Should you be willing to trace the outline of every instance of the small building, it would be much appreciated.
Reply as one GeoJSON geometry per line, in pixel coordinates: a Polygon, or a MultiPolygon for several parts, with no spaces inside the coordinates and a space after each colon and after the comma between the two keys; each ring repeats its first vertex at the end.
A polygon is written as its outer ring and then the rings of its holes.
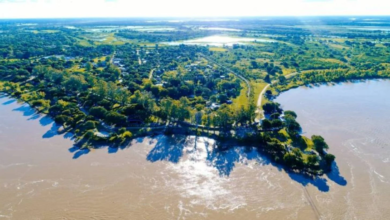
{"type": "Polygon", "coordinates": [[[215,110],[219,108],[221,106],[215,103],[212,103],[210,107],[210,109],[215,110]]]}

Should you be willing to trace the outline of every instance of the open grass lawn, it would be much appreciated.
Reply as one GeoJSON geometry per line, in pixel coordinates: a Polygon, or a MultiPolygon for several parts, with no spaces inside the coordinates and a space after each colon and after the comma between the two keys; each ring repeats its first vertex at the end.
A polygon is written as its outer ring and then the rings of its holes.
{"type": "Polygon", "coordinates": [[[209,51],[219,52],[223,52],[227,51],[227,49],[220,47],[211,47],[210,46],[209,51]]]}
{"type": "Polygon", "coordinates": [[[87,47],[91,47],[92,46],[87,40],[83,39],[81,40],[79,40],[78,43],[79,45],[87,47]]]}
{"type": "Polygon", "coordinates": [[[326,62],[336,63],[341,64],[345,64],[343,62],[337,59],[331,58],[319,58],[318,60],[326,62]]]}
{"type": "MultiPolygon", "coordinates": [[[[255,83],[251,83],[253,89],[255,102],[257,103],[257,101],[259,97],[259,95],[264,88],[267,84],[268,83],[262,82],[253,82],[255,83]]],[[[264,97],[262,100],[262,105],[267,101],[264,97]]]]}
{"type": "Polygon", "coordinates": [[[248,89],[245,83],[243,83],[240,85],[244,88],[241,91],[239,96],[232,100],[233,102],[234,109],[240,109],[241,107],[242,106],[247,107],[249,103],[249,98],[246,96],[247,90],[248,89]]]}
{"type": "Polygon", "coordinates": [[[337,44],[335,44],[329,43],[329,46],[334,48],[337,49],[341,49],[339,50],[345,49],[349,49],[349,47],[337,44]]]}
{"type": "Polygon", "coordinates": [[[290,68],[285,68],[282,66],[283,75],[286,75],[296,72],[296,69],[290,68]]]}
{"type": "Polygon", "coordinates": [[[313,142],[310,138],[303,136],[302,137],[304,140],[307,146],[308,147],[304,150],[308,151],[312,150],[314,146],[314,143],[313,142]]]}
{"type": "Polygon", "coordinates": [[[79,66],[77,65],[74,66],[68,69],[67,70],[71,72],[85,72],[85,68],[79,68],[79,66]]]}
{"type": "Polygon", "coordinates": [[[241,108],[241,106],[247,107],[248,106],[250,101],[257,103],[257,100],[260,93],[267,84],[264,82],[251,82],[251,88],[254,95],[254,100],[250,100],[250,97],[247,97],[246,93],[248,88],[247,88],[245,83],[240,84],[243,88],[239,96],[232,100],[234,108],[237,109],[241,108]]]}
{"type": "Polygon", "coordinates": [[[124,42],[119,40],[115,37],[115,33],[110,33],[110,34],[106,36],[106,38],[103,42],[99,42],[99,44],[105,44],[118,45],[122,45],[126,43],[124,42]]]}
{"type": "Polygon", "coordinates": [[[94,62],[97,63],[99,62],[97,61],[105,61],[106,60],[106,56],[101,56],[103,57],[98,57],[93,59],[94,62]]]}

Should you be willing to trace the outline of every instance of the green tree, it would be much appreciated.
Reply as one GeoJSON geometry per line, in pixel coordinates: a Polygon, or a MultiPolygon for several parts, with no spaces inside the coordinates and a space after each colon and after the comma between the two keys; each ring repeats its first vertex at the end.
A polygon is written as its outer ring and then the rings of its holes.
{"type": "Polygon", "coordinates": [[[284,111],[284,115],[287,116],[292,116],[295,120],[297,118],[297,114],[293,111],[287,110],[288,111],[284,111]]]}
{"type": "Polygon", "coordinates": [[[327,144],[322,136],[312,135],[312,137],[311,138],[314,144],[314,146],[317,152],[321,154],[324,154],[324,150],[329,148],[327,144]]]}
{"type": "Polygon", "coordinates": [[[93,67],[93,65],[89,62],[88,61],[85,65],[86,71],[91,71],[93,67]]]}
{"type": "Polygon", "coordinates": [[[269,119],[266,119],[262,120],[262,127],[264,130],[268,130],[272,128],[272,124],[271,121],[267,120],[269,119]]]}
{"type": "Polygon", "coordinates": [[[126,116],[123,115],[114,111],[109,112],[106,116],[106,120],[107,122],[108,123],[112,125],[120,125],[125,124],[127,119],[126,116]]]}
{"type": "Polygon", "coordinates": [[[90,114],[99,119],[103,119],[105,118],[108,111],[104,108],[100,106],[96,106],[98,107],[92,107],[89,111],[90,114]]]}
{"type": "Polygon", "coordinates": [[[70,92],[77,92],[81,91],[86,82],[85,81],[83,76],[79,75],[72,75],[69,79],[65,81],[64,85],[66,90],[70,92]]]}
{"type": "Polygon", "coordinates": [[[307,158],[307,165],[311,167],[313,167],[317,165],[319,161],[319,159],[317,155],[308,155],[307,158]]]}
{"type": "Polygon", "coordinates": [[[331,163],[335,160],[335,156],[331,154],[329,154],[329,153],[325,155],[324,158],[327,164],[330,165],[331,165],[331,163]]]}

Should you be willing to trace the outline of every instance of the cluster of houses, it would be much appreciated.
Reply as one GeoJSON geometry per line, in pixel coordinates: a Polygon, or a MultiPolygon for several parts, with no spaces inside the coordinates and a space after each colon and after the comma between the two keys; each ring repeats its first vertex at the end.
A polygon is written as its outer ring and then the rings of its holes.
{"type": "Polygon", "coordinates": [[[153,79],[155,80],[155,85],[158,86],[163,86],[166,82],[162,80],[162,74],[165,72],[161,69],[157,69],[154,71],[154,75],[153,79]]]}

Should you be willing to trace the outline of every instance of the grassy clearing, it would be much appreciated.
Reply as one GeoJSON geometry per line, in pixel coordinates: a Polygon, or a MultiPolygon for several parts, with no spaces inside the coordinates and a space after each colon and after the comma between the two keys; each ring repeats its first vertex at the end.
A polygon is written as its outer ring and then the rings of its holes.
{"type": "Polygon", "coordinates": [[[343,62],[337,59],[331,58],[319,58],[318,60],[326,62],[336,63],[341,64],[345,64],[343,62]]]}
{"type": "Polygon", "coordinates": [[[109,33],[111,34],[107,35],[104,41],[100,43],[99,41],[99,44],[105,44],[118,45],[122,45],[126,43],[122,41],[121,41],[116,38],[114,33],[109,33]]]}
{"type": "Polygon", "coordinates": [[[286,75],[296,72],[296,69],[288,68],[286,68],[282,67],[283,75],[286,75]]]}
{"type": "MultiPolygon", "coordinates": [[[[329,38],[323,37],[318,39],[325,41],[330,40],[331,41],[335,41],[339,43],[343,43],[348,39],[338,38],[329,38]]],[[[350,39],[347,40],[352,41],[350,39]]]]}
{"type": "Polygon", "coordinates": [[[388,47],[383,44],[376,44],[375,47],[382,48],[386,48],[388,47]]]}
{"type": "Polygon", "coordinates": [[[233,101],[233,105],[235,109],[240,109],[241,107],[242,106],[247,107],[249,103],[249,99],[246,95],[248,89],[245,83],[243,83],[240,85],[244,88],[241,91],[239,96],[232,100],[233,101]]]}
{"type": "Polygon", "coordinates": [[[85,72],[85,68],[80,68],[79,65],[76,65],[68,69],[67,70],[67,71],[72,72],[85,72]]]}
{"type": "Polygon", "coordinates": [[[259,54],[269,55],[270,56],[274,56],[274,53],[268,52],[262,52],[259,54]]]}
{"type": "Polygon", "coordinates": [[[271,59],[263,58],[256,58],[256,62],[260,62],[265,63],[266,62],[270,63],[271,59]]]}
{"type": "Polygon", "coordinates": [[[343,49],[349,49],[349,47],[337,44],[334,44],[330,43],[329,46],[334,48],[342,50],[343,49]]]}
{"type": "Polygon", "coordinates": [[[80,39],[78,43],[80,46],[91,47],[92,46],[87,40],[83,39],[81,41],[80,39]]]}
{"type": "Polygon", "coordinates": [[[219,47],[213,47],[209,48],[209,51],[219,52],[223,52],[227,51],[227,49],[219,47]]]}
{"type": "MultiPolygon", "coordinates": [[[[266,87],[267,83],[263,82],[252,82],[251,85],[253,90],[256,103],[257,103],[257,101],[262,90],[266,87]]],[[[262,102],[266,99],[264,98],[263,97],[262,102]]]]}
{"type": "MultiPolygon", "coordinates": [[[[240,85],[244,88],[241,91],[239,96],[232,100],[233,101],[233,105],[235,109],[239,109],[242,106],[246,107],[249,106],[250,98],[246,96],[247,91],[248,87],[247,89],[245,82],[240,85]]],[[[268,83],[260,82],[251,82],[251,87],[254,97],[254,101],[256,105],[259,95],[264,88],[267,84],[268,83]]]]}
{"type": "MultiPolygon", "coordinates": [[[[263,82],[252,82],[251,84],[253,89],[255,102],[257,104],[259,97],[260,94],[267,85],[267,83],[263,82]]],[[[262,106],[270,100],[266,99],[264,96],[262,97],[261,106],[262,106]]],[[[264,115],[261,115],[263,114],[259,115],[261,117],[264,115]]]]}
{"type": "Polygon", "coordinates": [[[102,56],[102,57],[95,58],[92,60],[96,63],[98,63],[100,60],[101,62],[106,60],[106,56],[102,56]]]}
{"type": "Polygon", "coordinates": [[[1,59],[1,61],[14,62],[18,61],[21,59],[13,58],[11,59],[1,59]]]}
{"type": "Polygon", "coordinates": [[[61,31],[58,30],[42,30],[41,33],[57,33],[61,31]]]}
{"type": "Polygon", "coordinates": [[[308,147],[304,150],[309,151],[313,149],[314,145],[313,141],[309,138],[304,136],[302,136],[302,137],[305,142],[307,146],[308,147]]]}

